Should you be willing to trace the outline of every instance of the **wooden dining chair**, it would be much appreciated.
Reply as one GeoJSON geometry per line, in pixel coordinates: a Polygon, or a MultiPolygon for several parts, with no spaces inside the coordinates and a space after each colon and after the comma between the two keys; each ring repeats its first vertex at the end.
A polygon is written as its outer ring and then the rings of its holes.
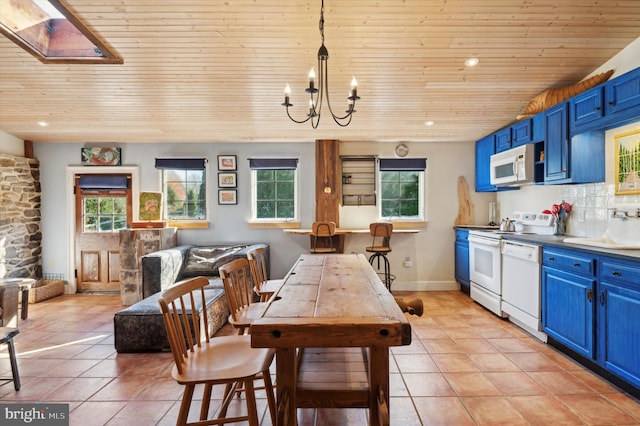
{"type": "Polygon", "coordinates": [[[248,330],[251,324],[257,319],[261,317],[268,302],[254,302],[254,284],[248,259],[242,257],[224,265],[219,268],[220,277],[222,278],[226,296],[230,311],[229,322],[238,330],[238,334],[245,334],[248,330]]]}
{"type": "Polygon", "coordinates": [[[13,339],[19,332],[18,328],[8,327],[0,327],[0,344],[6,344],[8,349],[10,364],[11,366],[12,378],[0,378],[0,386],[12,382],[14,383],[14,389],[19,392],[21,385],[17,361],[16,356],[15,347],[13,339]]]}
{"type": "Polygon", "coordinates": [[[275,422],[275,399],[269,369],[274,357],[274,350],[267,348],[251,348],[250,336],[235,335],[211,338],[208,334],[208,320],[206,312],[204,287],[210,284],[204,276],[181,281],[164,291],[158,300],[175,364],[172,370],[172,378],[185,387],[176,425],[196,424],[200,425],[221,424],[246,421],[253,426],[259,425],[256,405],[254,380],[263,379],[273,425],[275,422]],[[215,419],[208,418],[213,385],[225,385],[224,399],[215,419]],[[199,418],[200,422],[187,423],[195,387],[200,384],[204,385],[199,418]],[[228,408],[235,395],[241,391],[245,394],[247,415],[226,417],[228,408]]]}
{"type": "Polygon", "coordinates": [[[334,244],[334,239],[336,226],[335,222],[315,222],[312,224],[311,237],[311,246],[310,253],[334,253],[338,251],[334,244]]]}
{"type": "Polygon", "coordinates": [[[372,237],[372,244],[364,249],[371,254],[369,258],[369,263],[373,266],[374,262],[377,261],[377,270],[380,270],[380,263],[383,262],[384,276],[384,283],[389,291],[391,288],[391,278],[390,263],[386,255],[392,251],[390,244],[390,240],[393,230],[393,224],[388,222],[375,222],[370,224],[370,234],[372,237]]]}
{"type": "Polygon", "coordinates": [[[261,302],[266,302],[283,284],[284,280],[280,279],[268,280],[267,256],[265,247],[257,247],[247,252],[247,257],[252,275],[254,284],[254,292],[259,295],[261,302]]]}

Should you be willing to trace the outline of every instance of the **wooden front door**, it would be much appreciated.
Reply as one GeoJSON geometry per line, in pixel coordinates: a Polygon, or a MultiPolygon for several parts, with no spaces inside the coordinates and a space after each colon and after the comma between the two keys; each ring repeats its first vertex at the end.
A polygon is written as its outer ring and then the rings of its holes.
{"type": "Polygon", "coordinates": [[[75,258],[77,285],[78,292],[96,291],[107,292],[120,292],[119,229],[125,229],[132,220],[132,207],[131,174],[123,175],[76,175],[74,188],[75,194],[75,258]],[[126,178],[126,187],[122,188],[119,183],[112,183],[108,177],[116,177],[126,178]],[[88,185],[82,183],[81,177],[100,176],[88,185]],[[108,188],[111,184],[115,188],[108,188]]]}

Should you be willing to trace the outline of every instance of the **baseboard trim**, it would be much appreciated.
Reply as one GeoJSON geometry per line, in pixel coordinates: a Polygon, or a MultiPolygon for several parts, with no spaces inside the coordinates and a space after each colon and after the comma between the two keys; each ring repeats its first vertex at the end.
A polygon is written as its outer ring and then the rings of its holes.
{"type": "Polygon", "coordinates": [[[460,290],[460,285],[455,281],[394,281],[391,287],[393,291],[439,291],[460,290]]]}

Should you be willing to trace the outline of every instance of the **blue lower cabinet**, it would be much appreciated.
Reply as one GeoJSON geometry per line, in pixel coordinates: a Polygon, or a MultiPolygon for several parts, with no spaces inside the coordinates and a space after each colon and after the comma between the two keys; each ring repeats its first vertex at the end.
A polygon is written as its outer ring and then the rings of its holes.
{"type": "Polygon", "coordinates": [[[594,278],[581,276],[543,265],[542,272],[542,306],[543,328],[546,333],[557,341],[583,356],[591,359],[595,358],[594,343],[594,292],[596,282],[594,278]]]}
{"type": "Polygon", "coordinates": [[[601,258],[600,281],[598,291],[598,315],[597,319],[598,327],[598,362],[607,370],[635,386],[640,388],[640,265],[606,258],[601,258]]]}
{"type": "Polygon", "coordinates": [[[469,255],[468,230],[456,229],[455,254],[455,278],[458,283],[460,283],[462,291],[468,294],[470,290],[470,280],[469,255]]]}
{"type": "Polygon", "coordinates": [[[543,247],[542,287],[542,311],[544,331],[556,342],[595,363],[604,370],[640,391],[640,262],[565,249],[543,247]]]}

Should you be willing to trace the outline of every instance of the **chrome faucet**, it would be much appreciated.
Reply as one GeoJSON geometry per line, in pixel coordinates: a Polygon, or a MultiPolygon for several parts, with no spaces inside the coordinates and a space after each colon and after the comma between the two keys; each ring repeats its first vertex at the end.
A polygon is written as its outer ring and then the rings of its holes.
{"type": "Polygon", "coordinates": [[[628,220],[628,218],[640,218],[640,208],[636,208],[635,215],[629,214],[629,212],[624,210],[618,210],[618,209],[614,207],[615,208],[609,208],[610,211],[611,209],[611,217],[614,218],[618,218],[624,221],[628,220]]]}

